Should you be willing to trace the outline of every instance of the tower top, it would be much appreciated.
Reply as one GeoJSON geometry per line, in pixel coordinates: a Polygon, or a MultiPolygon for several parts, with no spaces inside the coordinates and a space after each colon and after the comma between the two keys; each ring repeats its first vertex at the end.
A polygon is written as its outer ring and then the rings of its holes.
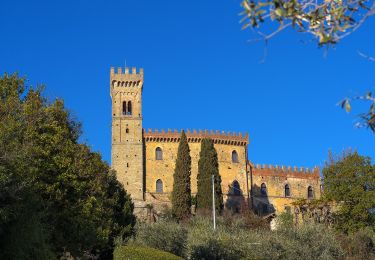
{"type": "Polygon", "coordinates": [[[122,67],[118,67],[116,72],[114,67],[110,67],[110,79],[111,93],[114,89],[116,91],[120,91],[120,88],[138,88],[142,89],[143,87],[143,74],[144,76],[143,68],[139,68],[138,74],[136,67],[132,67],[131,70],[131,74],[129,68],[130,67],[125,67],[125,68],[124,72],[122,67]]]}
{"type": "Polygon", "coordinates": [[[117,73],[115,72],[115,68],[113,67],[111,67],[110,72],[111,76],[114,75],[124,75],[122,74],[129,75],[127,74],[136,75],[143,75],[143,68],[139,68],[138,74],[136,67],[132,67],[131,70],[131,72],[129,67],[125,67],[124,73],[122,67],[118,67],[117,69],[117,73]]]}

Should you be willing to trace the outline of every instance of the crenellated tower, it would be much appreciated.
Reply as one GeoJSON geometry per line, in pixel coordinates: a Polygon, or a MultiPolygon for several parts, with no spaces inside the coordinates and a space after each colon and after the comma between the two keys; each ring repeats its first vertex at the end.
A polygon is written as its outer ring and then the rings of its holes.
{"type": "Polygon", "coordinates": [[[128,193],[130,193],[133,200],[144,200],[144,193],[143,189],[144,185],[143,153],[142,118],[142,92],[144,80],[142,67],[138,72],[134,66],[130,72],[127,66],[123,72],[121,67],[116,70],[112,67],[110,71],[110,93],[112,100],[112,168],[116,170],[118,179],[124,186],[128,193]]]}

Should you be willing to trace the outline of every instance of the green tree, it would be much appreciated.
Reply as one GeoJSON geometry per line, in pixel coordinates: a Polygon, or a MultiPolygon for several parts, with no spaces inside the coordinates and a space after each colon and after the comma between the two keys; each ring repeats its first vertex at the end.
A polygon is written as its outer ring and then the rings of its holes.
{"type": "Polygon", "coordinates": [[[212,175],[214,175],[215,191],[215,208],[220,212],[222,211],[224,206],[223,202],[223,198],[221,186],[221,177],[219,173],[217,152],[211,139],[203,139],[201,143],[201,148],[199,162],[198,160],[197,193],[196,199],[197,201],[197,209],[212,209],[212,175]]]}
{"type": "Polygon", "coordinates": [[[99,255],[103,258],[110,258],[113,250],[116,238],[126,239],[132,232],[135,221],[132,202],[122,186],[98,153],[93,153],[87,145],[78,142],[81,131],[79,123],[71,118],[61,99],[50,103],[42,96],[42,88],[34,89],[25,87],[25,80],[15,75],[8,76],[6,73],[0,80],[0,201],[2,206],[0,213],[0,259],[50,259],[62,254],[64,250],[78,256],[85,254],[99,255]]]}
{"type": "Polygon", "coordinates": [[[323,170],[324,184],[324,195],[326,199],[333,201],[337,204],[337,211],[335,215],[335,225],[338,229],[347,233],[356,231],[367,226],[373,226],[375,223],[375,217],[374,213],[375,205],[375,169],[369,157],[360,156],[357,152],[342,155],[342,158],[334,159],[332,155],[327,165],[323,170]]]}
{"type": "Polygon", "coordinates": [[[190,216],[191,212],[191,162],[190,151],[188,143],[187,138],[184,131],[182,131],[178,148],[178,152],[176,162],[174,174],[174,181],[172,195],[172,212],[174,216],[178,219],[182,219],[190,216]]]}

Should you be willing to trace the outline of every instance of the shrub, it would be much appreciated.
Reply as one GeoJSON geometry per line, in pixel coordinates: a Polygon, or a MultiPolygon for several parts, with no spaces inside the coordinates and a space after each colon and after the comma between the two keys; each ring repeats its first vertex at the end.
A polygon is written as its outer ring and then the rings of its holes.
{"type": "Polygon", "coordinates": [[[249,211],[244,211],[240,214],[234,214],[230,211],[226,210],[227,211],[224,211],[222,216],[224,224],[224,225],[229,227],[246,229],[255,230],[261,229],[262,230],[268,230],[270,226],[267,220],[264,219],[254,214],[253,212],[249,211]]]}
{"type": "Polygon", "coordinates": [[[218,218],[218,223],[216,231],[213,231],[212,219],[200,217],[196,217],[189,222],[188,247],[188,253],[191,259],[238,259],[247,256],[245,252],[249,250],[249,246],[254,242],[255,235],[235,226],[226,226],[223,218],[218,218]]]}
{"type": "Polygon", "coordinates": [[[182,260],[183,258],[177,256],[170,253],[161,251],[157,249],[139,246],[123,246],[116,248],[114,252],[114,260],[123,260],[127,259],[138,260],[182,260]]]}
{"type": "Polygon", "coordinates": [[[358,231],[347,236],[343,234],[338,236],[347,258],[364,259],[375,259],[375,233],[371,228],[367,228],[358,231]]]}
{"type": "Polygon", "coordinates": [[[187,234],[187,230],[180,225],[175,222],[171,221],[160,221],[153,224],[139,224],[137,228],[137,233],[135,243],[159,249],[168,252],[172,253],[179,256],[184,256],[186,249],[187,234]]]}
{"type": "Polygon", "coordinates": [[[335,231],[321,224],[314,224],[310,223],[310,224],[288,230],[284,230],[277,232],[278,240],[283,249],[277,251],[284,251],[288,259],[336,259],[344,255],[341,246],[337,241],[335,231]]]}

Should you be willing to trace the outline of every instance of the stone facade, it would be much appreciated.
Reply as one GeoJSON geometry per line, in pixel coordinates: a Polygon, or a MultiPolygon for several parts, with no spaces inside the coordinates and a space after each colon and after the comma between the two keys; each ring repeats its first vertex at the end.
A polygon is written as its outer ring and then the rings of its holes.
{"type": "MultiPolygon", "coordinates": [[[[142,93],[144,80],[142,68],[137,74],[136,68],[132,68],[131,74],[127,67],[124,72],[120,67],[117,72],[111,67],[110,76],[110,92],[112,100],[112,168],[116,170],[118,178],[128,192],[137,206],[141,207],[148,203],[157,206],[170,205],[170,195],[173,188],[173,175],[181,131],[147,130],[142,129],[142,93]]],[[[222,180],[222,187],[226,207],[236,210],[250,206],[254,207],[257,211],[263,214],[288,210],[291,202],[300,198],[306,198],[313,193],[313,198],[320,198],[320,186],[319,169],[308,170],[283,167],[254,166],[248,161],[247,152],[249,141],[249,134],[233,133],[228,133],[217,131],[187,130],[186,134],[188,139],[192,161],[191,184],[193,196],[197,191],[197,178],[200,143],[203,138],[209,138],[213,140],[218,154],[219,170],[222,180]],[[289,187],[290,194],[285,195],[285,184],[289,187]]]]}

